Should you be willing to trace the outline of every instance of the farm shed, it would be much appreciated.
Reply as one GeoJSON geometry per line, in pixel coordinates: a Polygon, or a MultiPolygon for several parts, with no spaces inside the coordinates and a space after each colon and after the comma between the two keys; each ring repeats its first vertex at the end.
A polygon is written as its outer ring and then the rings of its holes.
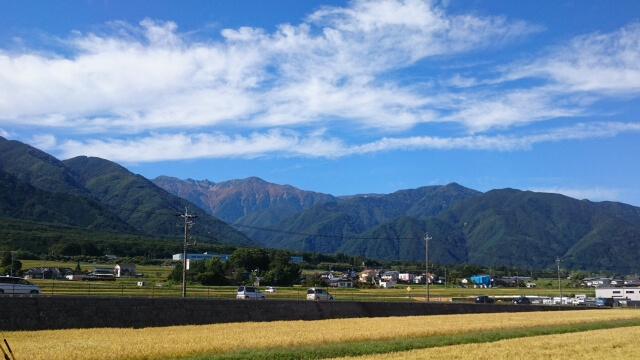
{"type": "Polygon", "coordinates": [[[114,269],[115,276],[118,277],[130,277],[135,275],[136,273],[136,266],[133,264],[117,264],[114,269]]]}
{"type": "Polygon", "coordinates": [[[340,279],[337,283],[337,287],[340,288],[353,288],[353,281],[346,279],[340,279]]]}
{"type": "Polygon", "coordinates": [[[474,284],[480,285],[485,287],[489,287],[491,284],[491,276],[489,275],[475,275],[470,277],[471,282],[476,283],[474,284]]]}

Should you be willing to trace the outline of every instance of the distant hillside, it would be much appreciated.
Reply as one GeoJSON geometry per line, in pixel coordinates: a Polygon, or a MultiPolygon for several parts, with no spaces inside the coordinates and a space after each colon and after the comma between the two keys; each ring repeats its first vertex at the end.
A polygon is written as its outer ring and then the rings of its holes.
{"type": "Polygon", "coordinates": [[[461,230],[457,227],[434,217],[428,217],[416,218],[408,216],[402,216],[374,227],[347,241],[339,248],[337,252],[353,255],[364,255],[383,260],[400,259],[419,262],[424,262],[426,257],[426,250],[425,237],[428,232],[430,239],[430,261],[436,262],[440,264],[461,264],[469,262],[466,247],[466,240],[461,230]]]}
{"type": "MultiPolygon", "coordinates": [[[[342,248],[347,242],[368,230],[376,226],[403,216],[420,217],[436,215],[453,204],[480,195],[478,192],[453,183],[445,186],[429,186],[416,189],[402,190],[390,194],[372,197],[368,196],[350,198],[341,202],[320,204],[274,224],[269,227],[282,230],[282,232],[271,232],[259,230],[249,230],[245,231],[249,236],[264,243],[268,246],[301,250],[333,253],[339,249],[354,249],[353,245],[342,248]]],[[[389,254],[378,253],[379,258],[389,258],[389,254]]]]}
{"type": "Polygon", "coordinates": [[[67,193],[57,193],[37,188],[0,169],[0,218],[12,218],[26,221],[59,224],[89,229],[101,229],[132,233],[136,232],[134,228],[98,202],[83,196],[67,193]]]}
{"type": "Polygon", "coordinates": [[[259,226],[264,226],[320,203],[332,202],[338,200],[335,196],[314,192],[301,190],[289,185],[279,185],[267,182],[257,177],[215,183],[207,180],[198,181],[189,179],[185,180],[163,176],[151,180],[157,185],[170,193],[185,199],[197,205],[211,214],[229,223],[236,222],[246,224],[243,218],[258,213],[262,213],[246,221],[259,226]]]}
{"type": "Polygon", "coordinates": [[[575,269],[613,270],[637,272],[639,267],[637,261],[640,256],[640,230],[636,216],[638,209],[625,205],[601,204],[578,200],[557,194],[539,193],[509,189],[490,191],[482,195],[457,204],[437,217],[461,228],[465,236],[470,263],[485,265],[507,265],[536,268],[548,268],[553,266],[557,258],[563,258],[562,266],[575,269]]]}
{"type": "Polygon", "coordinates": [[[74,173],[69,169],[59,160],[44,152],[26,144],[16,141],[11,141],[4,138],[0,137],[0,169],[22,181],[25,183],[30,184],[36,188],[55,193],[68,193],[89,196],[89,192],[78,182],[78,175],[74,173]]]}
{"type": "Polygon", "coordinates": [[[185,200],[168,193],[141,176],[133,174],[119,165],[104,159],[81,157],[60,161],[34,148],[19,142],[0,138],[0,149],[6,151],[0,159],[1,178],[3,187],[8,190],[0,199],[1,216],[26,221],[61,224],[99,231],[108,231],[144,235],[167,236],[179,236],[183,232],[175,215],[184,213],[187,207],[192,214],[198,215],[197,225],[190,232],[201,241],[205,241],[246,245],[259,245],[239,232],[185,200]]]}

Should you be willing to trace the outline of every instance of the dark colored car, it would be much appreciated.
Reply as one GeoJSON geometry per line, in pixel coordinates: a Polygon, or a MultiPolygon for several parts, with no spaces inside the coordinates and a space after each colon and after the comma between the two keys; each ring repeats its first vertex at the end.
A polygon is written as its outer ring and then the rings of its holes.
{"type": "Polygon", "coordinates": [[[614,305],[614,300],[611,298],[597,298],[595,302],[595,305],[598,307],[613,307],[614,305]]]}
{"type": "Polygon", "coordinates": [[[477,296],[475,300],[475,303],[494,303],[495,301],[494,299],[488,296],[477,296]]]}
{"type": "Polygon", "coordinates": [[[526,297],[523,296],[513,299],[513,304],[524,305],[530,305],[531,303],[530,299],[526,297]]]}

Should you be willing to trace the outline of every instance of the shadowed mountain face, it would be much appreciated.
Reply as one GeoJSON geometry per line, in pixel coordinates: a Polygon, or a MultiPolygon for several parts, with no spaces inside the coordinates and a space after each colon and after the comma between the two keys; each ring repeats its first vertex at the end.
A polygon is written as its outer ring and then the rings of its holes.
{"type": "Polygon", "coordinates": [[[98,231],[116,231],[125,233],[158,236],[176,236],[182,232],[176,226],[176,215],[184,213],[186,208],[200,217],[199,226],[194,228],[192,234],[204,241],[213,241],[249,245],[257,244],[215,217],[207,214],[196,206],[183,199],[168,193],[143,177],[134,174],[117,164],[107,160],[82,156],[63,161],[58,160],[34,148],[19,142],[0,138],[0,150],[7,155],[0,158],[0,168],[2,172],[2,185],[7,189],[13,189],[2,197],[0,207],[4,216],[27,221],[62,224],[98,231]]]}
{"type": "Polygon", "coordinates": [[[640,254],[640,242],[639,209],[625,205],[601,204],[578,200],[557,194],[539,193],[509,189],[489,191],[481,196],[457,204],[447,211],[440,214],[439,218],[462,229],[466,240],[470,263],[489,265],[510,265],[535,268],[551,268],[558,257],[563,258],[563,266],[574,269],[610,270],[615,269],[628,272],[637,272],[637,258],[640,254]]]}

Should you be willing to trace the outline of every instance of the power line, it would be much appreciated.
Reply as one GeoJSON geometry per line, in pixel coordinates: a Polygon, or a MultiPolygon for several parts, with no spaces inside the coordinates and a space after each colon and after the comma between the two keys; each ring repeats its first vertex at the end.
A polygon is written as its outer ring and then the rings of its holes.
{"type": "MultiPolygon", "coordinates": [[[[75,200],[65,196],[57,196],[48,191],[33,187],[34,191],[30,193],[33,195],[63,201],[85,205],[106,209],[113,211],[140,213],[152,215],[174,216],[174,213],[163,210],[141,210],[137,208],[123,207],[101,203],[97,200],[89,202],[79,199],[75,200]]],[[[414,240],[414,237],[361,237],[356,235],[350,236],[309,233],[299,232],[263,227],[241,224],[226,224],[232,227],[246,228],[255,230],[279,233],[282,234],[321,238],[334,239],[351,240],[355,239],[360,240],[414,240]]],[[[70,194],[66,194],[72,197],[80,197],[83,195],[70,194]]],[[[2,186],[16,190],[16,188],[8,186],[5,184],[0,184],[2,186]]],[[[82,229],[84,228],[67,225],[76,228],[82,229]]],[[[25,194],[28,192],[20,191],[25,194]]],[[[86,199],[92,200],[90,197],[86,199]]],[[[216,216],[210,215],[214,218],[216,216]]],[[[50,224],[45,222],[44,224],[50,224]]]]}
{"type": "Polygon", "coordinates": [[[414,237],[361,237],[356,235],[352,236],[341,236],[324,234],[320,234],[297,232],[270,228],[239,224],[229,224],[233,227],[237,227],[246,228],[263,231],[273,232],[285,234],[312,237],[326,238],[337,239],[345,239],[350,240],[350,239],[373,240],[414,240],[414,237]]]}

